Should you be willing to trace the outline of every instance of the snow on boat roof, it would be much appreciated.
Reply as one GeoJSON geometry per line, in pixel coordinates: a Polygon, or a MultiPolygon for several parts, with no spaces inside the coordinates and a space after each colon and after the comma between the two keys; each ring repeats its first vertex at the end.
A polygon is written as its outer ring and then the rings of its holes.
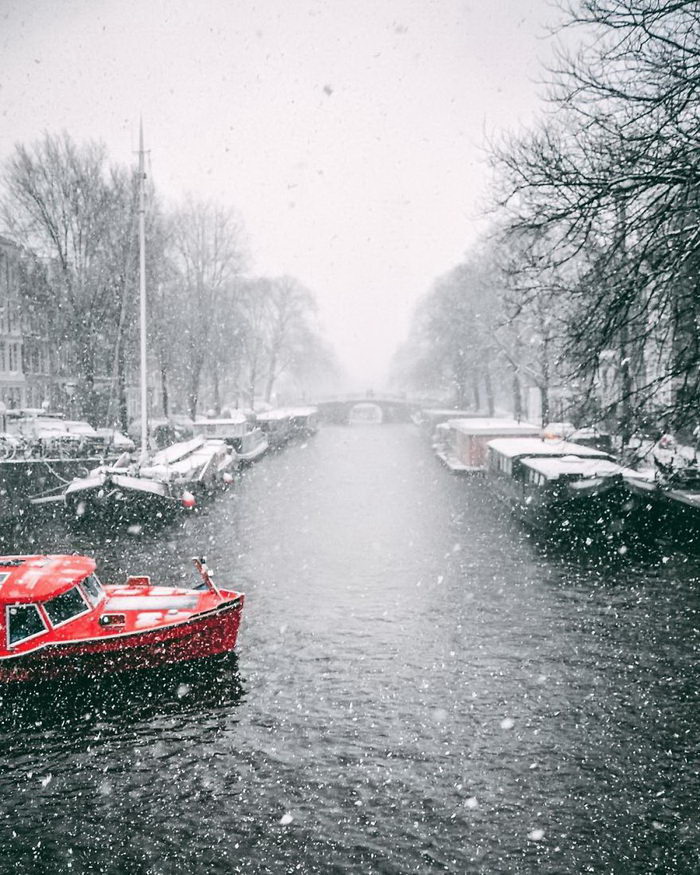
{"type": "Polygon", "coordinates": [[[499,435],[511,433],[526,436],[540,436],[541,429],[536,425],[507,418],[462,418],[458,419],[449,419],[448,426],[464,434],[495,434],[499,435]]]}
{"type": "Polygon", "coordinates": [[[152,466],[166,465],[174,463],[197,450],[204,444],[204,436],[198,436],[188,440],[176,443],[166,448],[155,453],[152,459],[152,466]]]}
{"type": "Polygon", "coordinates": [[[513,458],[532,456],[537,457],[560,457],[570,455],[583,458],[591,458],[610,459],[609,455],[600,451],[581,445],[566,441],[555,441],[533,438],[498,438],[488,442],[488,447],[506,457],[513,458]]]}
{"type": "Polygon", "coordinates": [[[606,458],[583,458],[579,456],[567,455],[562,457],[532,458],[526,458],[521,461],[523,465],[540,473],[550,480],[555,480],[562,475],[580,474],[587,477],[604,476],[612,476],[621,473],[623,469],[617,464],[606,458]]]}
{"type": "Polygon", "coordinates": [[[264,411],[256,414],[258,420],[275,420],[288,419],[290,415],[289,412],[283,409],[272,409],[274,410],[264,411]]]}
{"type": "Polygon", "coordinates": [[[422,408],[419,413],[426,417],[444,417],[457,419],[460,418],[468,418],[472,417],[476,418],[480,418],[481,415],[476,411],[472,411],[468,410],[451,408],[422,408]]]}
{"type": "Polygon", "coordinates": [[[286,408],[286,412],[292,417],[309,416],[314,415],[318,413],[318,408],[314,406],[301,406],[295,407],[286,408]]]}
{"type": "Polygon", "coordinates": [[[238,410],[233,410],[229,416],[218,418],[197,418],[193,424],[195,431],[198,427],[215,425],[218,426],[224,426],[234,424],[238,425],[247,423],[250,418],[238,410]]]}
{"type": "Polygon", "coordinates": [[[0,557],[0,603],[30,602],[43,601],[63,592],[95,571],[96,563],[92,558],[79,555],[16,555],[0,557]]]}

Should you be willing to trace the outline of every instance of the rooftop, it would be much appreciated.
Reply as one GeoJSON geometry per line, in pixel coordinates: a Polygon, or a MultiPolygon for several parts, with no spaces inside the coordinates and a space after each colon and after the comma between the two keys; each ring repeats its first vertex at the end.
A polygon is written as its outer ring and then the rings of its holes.
{"type": "Polygon", "coordinates": [[[609,460],[611,456],[600,451],[581,445],[566,441],[556,441],[533,438],[500,438],[490,441],[488,445],[491,449],[508,458],[531,457],[553,457],[574,456],[584,458],[597,458],[609,460]]]}
{"type": "Polygon", "coordinates": [[[578,456],[567,456],[552,458],[527,458],[523,460],[522,464],[542,474],[549,480],[555,480],[564,475],[580,475],[584,477],[594,477],[609,476],[621,473],[624,470],[620,466],[606,458],[582,458],[578,456]]]}
{"type": "Polygon", "coordinates": [[[463,419],[449,419],[448,426],[465,434],[490,434],[499,435],[511,433],[519,435],[540,436],[541,429],[536,425],[507,418],[469,418],[463,419]]]}
{"type": "Polygon", "coordinates": [[[96,563],[92,558],[79,555],[16,555],[0,557],[0,602],[5,603],[42,601],[59,594],[95,571],[96,563]]]}

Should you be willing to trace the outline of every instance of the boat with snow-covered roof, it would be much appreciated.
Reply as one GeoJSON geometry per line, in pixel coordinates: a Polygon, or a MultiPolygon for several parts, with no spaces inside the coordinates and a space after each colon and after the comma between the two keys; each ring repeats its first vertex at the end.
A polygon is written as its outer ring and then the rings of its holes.
{"type": "Polygon", "coordinates": [[[202,578],[196,588],[175,587],[153,584],[149,576],[131,576],[121,585],[105,585],[97,578],[95,560],[82,555],[21,555],[0,557],[0,682],[41,681],[63,676],[100,674],[141,669],[224,654],[235,648],[245,595],[215,584],[203,558],[193,560],[202,578]]]}
{"type": "Polygon", "coordinates": [[[499,438],[488,442],[488,479],[493,492],[528,524],[551,533],[607,536],[621,531],[626,525],[626,494],[622,478],[628,472],[609,455],[596,449],[566,441],[551,441],[531,438],[499,438]]]}

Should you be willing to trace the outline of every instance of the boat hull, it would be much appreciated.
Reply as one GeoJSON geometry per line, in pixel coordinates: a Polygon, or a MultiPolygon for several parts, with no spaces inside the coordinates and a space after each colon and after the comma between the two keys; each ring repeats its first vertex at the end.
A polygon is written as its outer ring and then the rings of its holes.
{"type": "Polygon", "coordinates": [[[545,535],[572,542],[581,540],[585,543],[619,537],[628,530],[628,511],[626,507],[627,496],[618,478],[610,479],[578,490],[557,488],[554,484],[542,487],[533,487],[505,476],[498,476],[491,473],[490,484],[495,495],[528,527],[545,535]]]}
{"type": "Polygon", "coordinates": [[[169,521],[181,507],[181,502],[173,498],[166,486],[158,481],[151,482],[143,478],[136,478],[119,475],[114,477],[90,478],[80,484],[75,484],[66,491],[64,498],[66,510],[71,520],[77,524],[101,522],[105,524],[144,523],[156,524],[169,521]]]}
{"type": "Polygon", "coordinates": [[[269,449],[269,443],[266,437],[261,434],[260,439],[254,440],[246,440],[247,436],[243,439],[236,439],[231,442],[235,451],[238,462],[243,465],[250,465],[262,458],[269,449]]]}
{"type": "Polygon", "coordinates": [[[91,676],[153,668],[172,663],[187,662],[219,655],[235,650],[244,597],[239,596],[210,611],[192,617],[180,623],[139,632],[87,640],[52,644],[0,662],[0,683],[35,682],[70,676],[87,675],[91,676]]]}
{"type": "Polygon", "coordinates": [[[650,543],[670,544],[682,551],[695,555],[700,553],[700,490],[684,490],[665,488],[647,480],[627,479],[626,484],[632,502],[634,523],[642,538],[650,543]]]}

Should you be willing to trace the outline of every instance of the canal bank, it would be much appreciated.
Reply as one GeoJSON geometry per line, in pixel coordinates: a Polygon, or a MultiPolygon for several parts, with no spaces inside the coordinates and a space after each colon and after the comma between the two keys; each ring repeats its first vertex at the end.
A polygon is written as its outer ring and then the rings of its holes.
{"type": "Polygon", "coordinates": [[[76,549],[101,556],[106,579],[134,568],[179,582],[192,555],[206,553],[216,575],[248,593],[237,662],[204,673],[164,672],[143,685],[109,681],[60,699],[2,712],[6,752],[0,825],[5,871],[206,872],[606,872],[691,871],[697,844],[694,807],[699,788],[692,767],[697,726],[696,676],[692,645],[698,604],[696,568],[673,554],[652,565],[548,554],[529,541],[524,532],[479,486],[450,477],[411,426],[331,427],[250,469],[229,494],[159,537],[95,536],[47,528],[17,549],[76,549]]]}

